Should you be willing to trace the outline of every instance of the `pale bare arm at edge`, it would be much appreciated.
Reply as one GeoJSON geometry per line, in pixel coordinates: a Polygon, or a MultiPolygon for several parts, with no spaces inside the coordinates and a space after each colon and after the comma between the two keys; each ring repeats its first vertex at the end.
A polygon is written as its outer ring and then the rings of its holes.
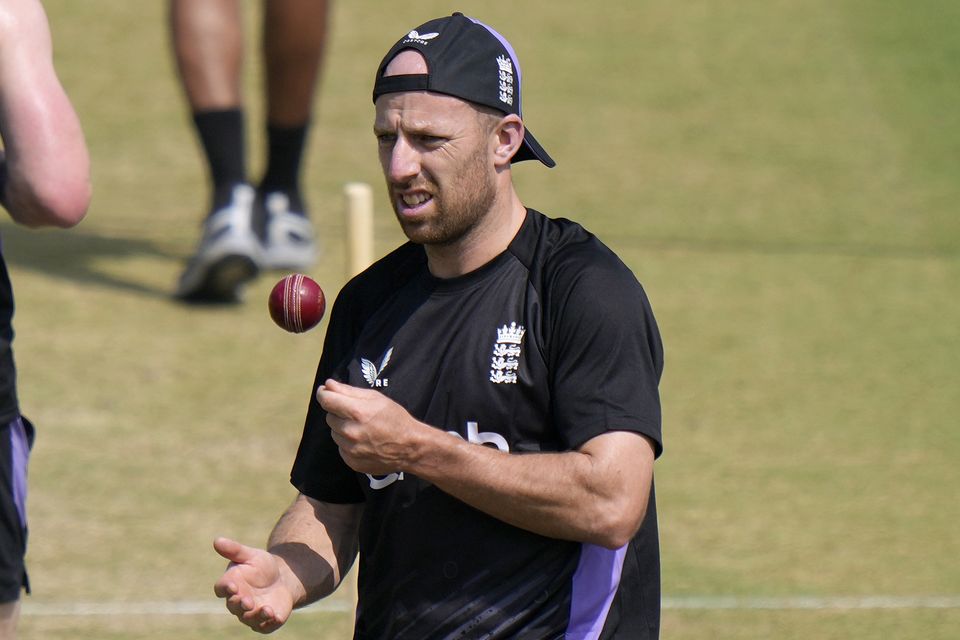
{"type": "Polygon", "coordinates": [[[2,202],[15,222],[31,227],[44,226],[71,227],[85,216],[91,198],[89,154],[78,117],[57,76],[53,64],[51,35],[42,5],[36,0],[5,0],[0,6],[0,133],[4,148],[0,153],[0,173],[6,173],[5,185],[0,181],[2,202]]]}
{"type": "Polygon", "coordinates": [[[345,462],[356,471],[378,475],[404,470],[431,482],[458,499],[505,522],[547,536],[620,548],[636,534],[646,512],[653,477],[654,445],[643,435],[625,431],[612,431],[589,440],[576,451],[560,453],[533,453],[513,454],[471,443],[414,419],[404,408],[375,390],[357,388],[330,380],[318,389],[317,398],[328,413],[327,421],[345,462]]]}

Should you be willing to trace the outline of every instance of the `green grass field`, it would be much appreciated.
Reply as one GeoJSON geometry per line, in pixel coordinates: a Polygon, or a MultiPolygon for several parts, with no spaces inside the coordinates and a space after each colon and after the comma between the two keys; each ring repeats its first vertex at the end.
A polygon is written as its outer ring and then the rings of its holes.
{"type": "MultiPolygon", "coordinates": [[[[337,2],[306,172],[307,193],[325,251],[313,274],[332,298],[344,281],[342,185],[359,180],[375,185],[378,254],[401,241],[383,196],[372,134],[371,79],[381,55],[402,30],[457,8],[491,23],[512,40],[523,64],[526,121],[560,164],[552,171],[519,164],[515,172],[524,202],[548,214],[578,219],[618,251],[646,286],[661,326],[668,360],[663,382],[666,452],[656,467],[663,553],[663,639],[948,639],[960,624],[960,429],[960,298],[960,83],[960,4],[943,0],[745,0],[735,3],[612,0],[606,4],[428,0],[401,12],[390,1],[337,2]],[[822,607],[796,607],[796,598],[817,598],[822,607]]],[[[29,565],[35,594],[26,600],[21,628],[25,640],[183,640],[250,637],[215,600],[211,587],[224,566],[210,541],[221,534],[259,545],[294,494],[287,480],[324,331],[292,337],[273,326],[265,307],[273,276],[251,287],[246,305],[232,308],[184,308],[168,297],[184,260],[193,249],[206,196],[204,171],[172,65],[161,2],[47,0],[61,76],[80,113],[93,157],[95,197],[87,220],[74,230],[31,232],[0,223],[18,301],[16,346],[23,408],[40,429],[31,466],[29,565]]],[[[304,611],[275,635],[292,640],[348,638],[350,595],[333,595],[324,611],[304,611]]],[[[259,54],[248,57],[252,169],[260,171],[259,54]]],[[[249,40],[255,44],[258,3],[249,0],[249,40]]]]}

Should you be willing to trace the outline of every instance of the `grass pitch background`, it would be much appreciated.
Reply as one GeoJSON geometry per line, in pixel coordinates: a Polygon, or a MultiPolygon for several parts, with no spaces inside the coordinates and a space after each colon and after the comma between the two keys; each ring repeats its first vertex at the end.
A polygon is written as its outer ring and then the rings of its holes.
{"type": "MultiPolygon", "coordinates": [[[[370,81],[379,57],[401,30],[456,9],[492,23],[513,42],[522,62],[527,122],[560,164],[554,171],[519,164],[515,172],[524,202],[549,214],[579,219],[623,256],[649,292],[664,336],[668,362],[662,386],[666,453],[657,466],[666,597],[955,596],[960,595],[959,472],[960,282],[960,83],[960,6],[943,0],[710,2],[517,3],[431,0],[405,12],[386,2],[335,2],[328,54],[305,171],[305,186],[325,252],[312,274],[332,299],[344,281],[342,185],[356,179],[374,184],[378,255],[401,241],[383,195],[371,127],[370,81]]],[[[265,309],[272,276],[251,287],[248,304],[233,308],[184,308],[168,298],[183,261],[194,248],[206,195],[204,168],[172,66],[162,2],[48,0],[58,70],[82,118],[93,158],[95,196],[88,218],[75,230],[31,232],[0,222],[18,301],[16,350],[24,410],[40,429],[31,466],[29,561],[35,594],[26,600],[23,639],[239,638],[250,635],[226,614],[161,615],[163,603],[213,601],[212,584],[224,567],[210,543],[220,533],[259,545],[294,492],[287,482],[324,330],[289,336],[273,326],[265,309]],[[117,604],[114,615],[51,615],[77,603],[117,604]],[[122,613],[124,603],[135,613],[143,603],[157,603],[157,615],[122,613]]],[[[949,638],[960,623],[958,608],[870,610],[723,610],[666,608],[663,638],[949,638]]],[[[248,2],[250,166],[262,170],[256,2],[248,2]]],[[[349,632],[349,614],[333,612],[296,615],[278,638],[342,638],[349,632]]]]}

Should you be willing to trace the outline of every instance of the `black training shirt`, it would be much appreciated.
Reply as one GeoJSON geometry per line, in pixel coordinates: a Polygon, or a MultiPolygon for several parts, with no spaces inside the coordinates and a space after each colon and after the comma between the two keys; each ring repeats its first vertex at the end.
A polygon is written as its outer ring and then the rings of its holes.
{"type": "MultiPolygon", "coordinates": [[[[328,377],[381,391],[407,409],[415,418],[468,440],[518,455],[569,451],[608,431],[634,431],[654,441],[659,456],[662,447],[658,384],[663,364],[660,336],[647,297],[633,274],[614,253],[578,224],[531,211],[507,251],[470,275],[444,280],[430,276],[422,247],[407,243],[349,282],[334,304],[314,387],[328,377]]],[[[337,503],[365,502],[360,534],[359,591],[356,638],[384,639],[469,638],[613,638],[631,640],[657,637],[659,624],[659,556],[654,496],[637,537],[620,550],[549,538],[511,526],[471,507],[407,472],[374,477],[352,472],[341,459],[319,405],[312,399],[291,479],[296,488],[313,499],[337,503]]]]}

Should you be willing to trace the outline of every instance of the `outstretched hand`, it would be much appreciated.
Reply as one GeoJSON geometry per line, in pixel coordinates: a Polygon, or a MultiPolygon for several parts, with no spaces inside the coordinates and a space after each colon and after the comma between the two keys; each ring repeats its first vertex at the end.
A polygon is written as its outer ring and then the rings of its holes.
{"type": "Polygon", "coordinates": [[[293,608],[293,597],[283,580],[281,561],[274,555],[264,550],[246,546],[222,536],[214,541],[214,549],[231,563],[214,586],[215,595],[226,600],[227,609],[243,623],[255,631],[266,634],[275,631],[286,622],[293,608]]]}

